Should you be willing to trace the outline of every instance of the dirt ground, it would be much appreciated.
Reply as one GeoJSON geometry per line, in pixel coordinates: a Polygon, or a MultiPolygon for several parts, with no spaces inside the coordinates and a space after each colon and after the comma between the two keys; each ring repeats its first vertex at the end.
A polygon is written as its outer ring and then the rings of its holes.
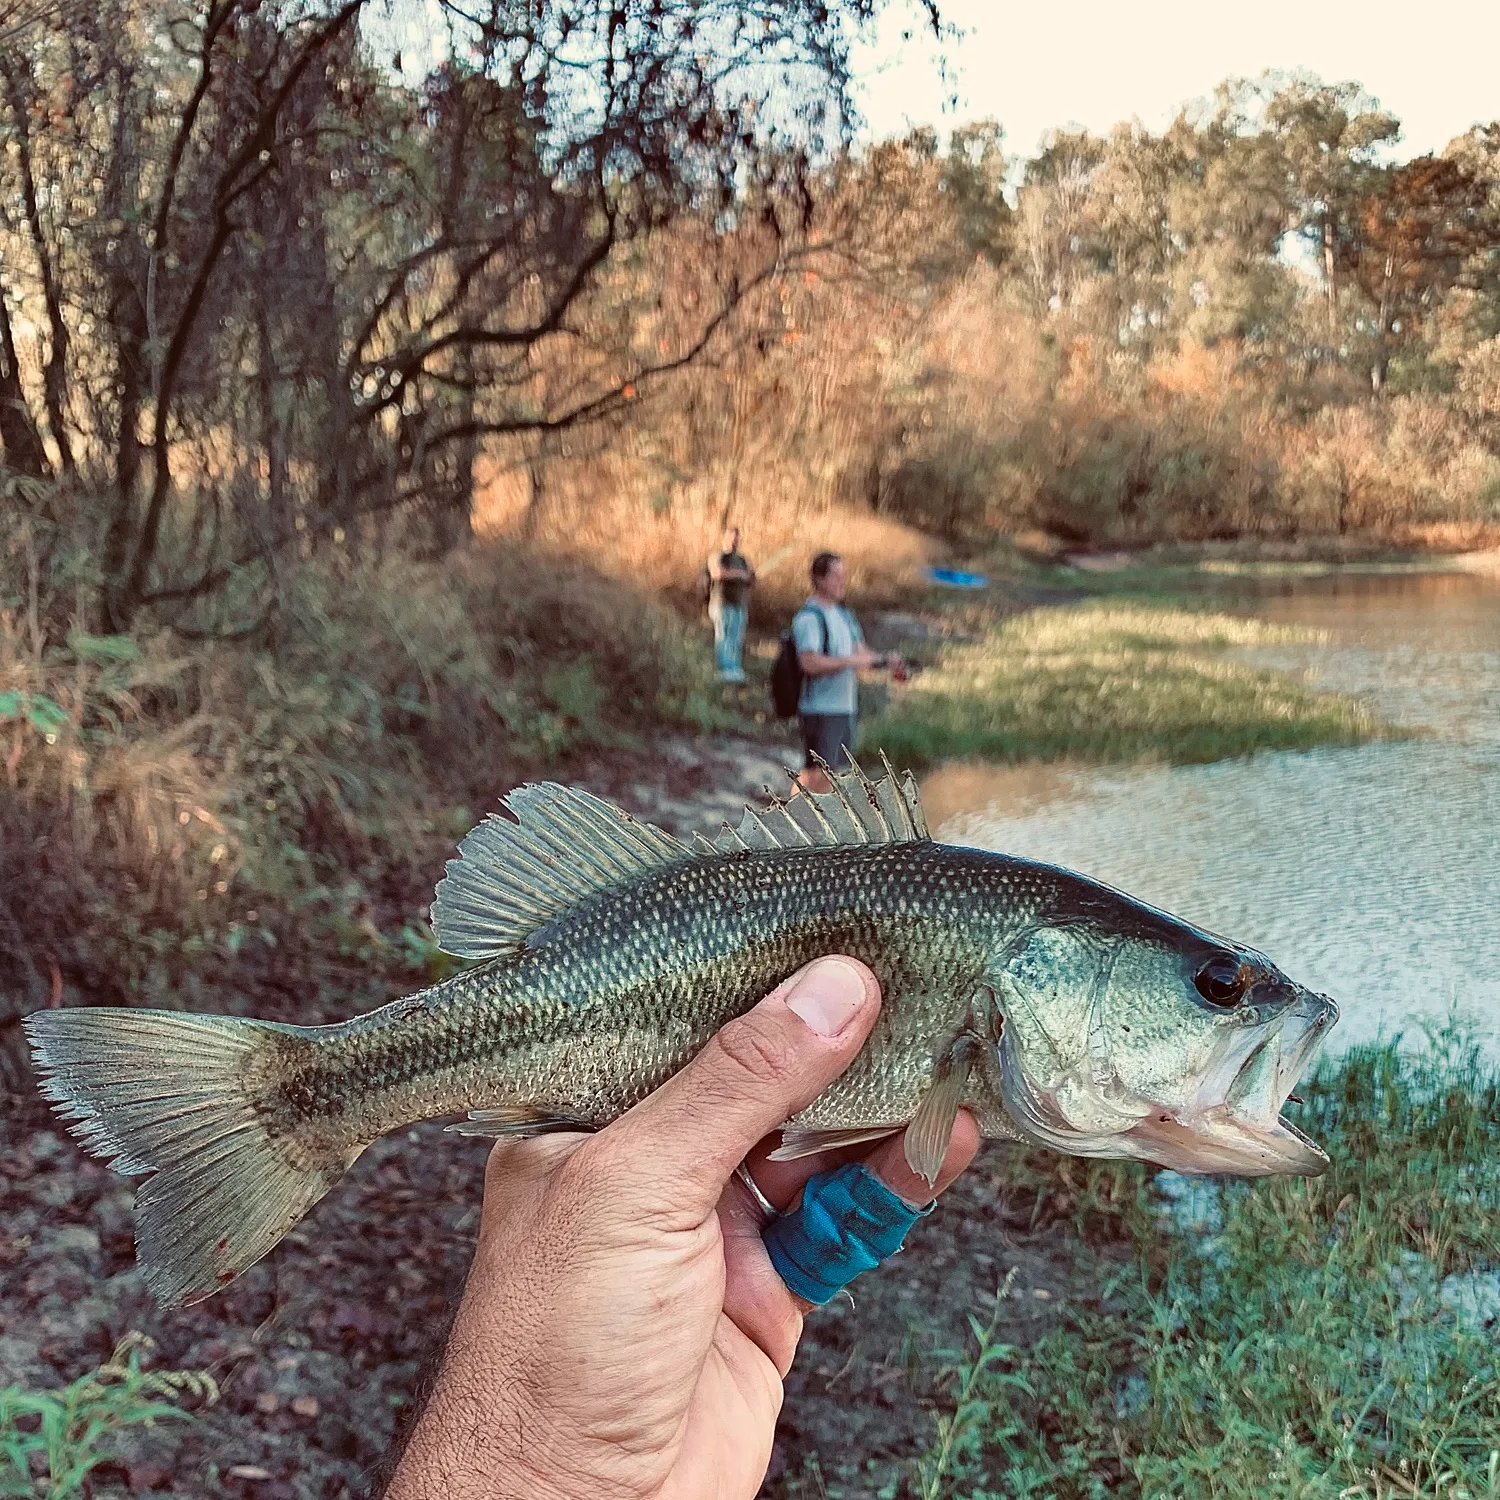
{"type": "MultiPolygon", "coordinates": [[[[224,1398],[192,1424],[165,1424],[121,1442],[118,1462],[95,1472],[92,1495],[255,1496],[262,1500],[321,1500],[377,1494],[461,1290],[477,1226],[485,1145],[427,1126],[380,1141],[271,1257],[205,1305],[164,1315],[153,1306],[134,1265],[132,1186],[80,1152],[37,1098],[22,1095],[0,1108],[0,1386],[61,1387],[104,1361],[122,1335],[138,1329],[157,1343],[156,1368],[206,1369],[220,1382],[224,1398]]],[[[1018,1274],[998,1335],[1009,1343],[1027,1343],[1072,1298],[1095,1296],[1108,1275],[1077,1260],[1077,1242],[998,1189],[996,1146],[986,1154],[933,1217],[918,1226],[905,1253],[813,1319],[790,1381],[765,1497],[863,1500],[893,1493],[934,1430],[933,1351],[964,1347],[967,1314],[990,1307],[996,1287],[1013,1266],[1018,1274]]],[[[769,785],[783,786],[789,751],[760,741],[684,742],[661,749],[649,767],[618,761],[589,780],[634,809],[676,828],[713,826],[769,785]]]]}
{"type": "MultiPolygon", "coordinates": [[[[134,1265],[130,1184],[81,1154],[41,1110],[18,1101],[0,1122],[0,1383],[36,1389],[60,1386],[102,1363],[123,1333],[139,1329],[157,1342],[157,1367],[209,1370],[221,1384],[223,1399],[193,1424],[166,1424],[131,1437],[93,1481],[93,1495],[254,1496],[267,1500],[325,1500],[379,1494],[386,1466],[461,1291],[477,1225],[485,1145],[426,1126],[380,1142],[273,1255],[205,1305],[164,1314],[154,1308],[134,1265]]],[[[968,1312],[988,1313],[997,1285],[1014,1266],[1017,1276],[998,1331],[1003,1342],[1025,1344],[1047,1327],[1070,1298],[1096,1298],[1108,1269],[1077,1262],[1078,1245],[1057,1222],[1031,1228],[1035,1201],[997,1191],[998,1147],[990,1147],[898,1257],[812,1319],[790,1381],[764,1496],[868,1500],[892,1493],[934,1431],[933,1353],[964,1346],[968,1312]]]]}

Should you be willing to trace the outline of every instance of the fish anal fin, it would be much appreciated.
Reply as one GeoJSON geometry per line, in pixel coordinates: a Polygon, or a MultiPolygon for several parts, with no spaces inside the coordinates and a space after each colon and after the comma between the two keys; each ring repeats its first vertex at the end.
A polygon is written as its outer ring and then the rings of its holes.
{"type": "Polygon", "coordinates": [[[809,1129],[789,1126],[782,1129],[782,1144],[770,1153],[768,1159],[774,1161],[792,1161],[825,1152],[884,1139],[902,1130],[901,1124],[872,1127],[836,1129],[809,1129]]]}
{"type": "Polygon", "coordinates": [[[932,1082],[923,1095],[916,1112],[905,1133],[904,1150],[908,1166],[930,1184],[934,1184],[947,1153],[954,1125],[968,1087],[977,1041],[966,1033],[958,1038],[953,1047],[939,1062],[932,1082]]]}
{"type": "Polygon", "coordinates": [[[593,1124],[575,1118],[545,1113],[522,1106],[502,1106],[470,1111],[465,1120],[445,1126],[445,1132],[464,1136],[497,1139],[523,1139],[545,1134],[561,1132],[590,1132],[596,1128],[593,1124]]]}

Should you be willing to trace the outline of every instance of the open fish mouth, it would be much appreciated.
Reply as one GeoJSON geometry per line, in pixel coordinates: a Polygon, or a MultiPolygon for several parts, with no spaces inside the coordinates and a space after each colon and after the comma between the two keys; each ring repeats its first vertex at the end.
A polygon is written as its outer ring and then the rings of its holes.
{"type": "Polygon", "coordinates": [[[1322,1149],[1288,1120],[1279,1116],[1269,1123],[1243,1117],[1227,1106],[1188,1117],[1163,1113],[1148,1116],[1128,1134],[1140,1157],[1185,1174],[1223,1173],[1244,1176],[1285,1175],[1319,1176],[1330,1163],[1322,1149]]]}
{"type": "Polygon", "coordinates": [[[1160,1165],[1187,1174],[1224,1173],[1246,1176],[1281,1175],[1319,1176],[1329,1165],[1327,1154],[1280,1112],[1339,1014],[1336,1004],[1326,997],[1310,995],[1238,1065],[1222,1093],[1210,1079],[1199,1093],[1200,1103],[1181,1111],[1156,1110],[1145,1116],[1128,1133],[1135,1154],[1160,1165]]]}
{"type": "Polygon", "coordinates": [[[1032,1142],[1080,1156],[1140,1159],[1187,1174],[1274,1175],[1319,1175],[1330,1165],[1324,1151],[1280,1113],[1339,1014],[1333,1000],[1304,991],[1293,1005],[1269,1023],[1249,1025],[1235,1033],[1197,1087],[1189,1105],[1169,1105],[1128,1094],[1109,1074],[1105,1058],[1085,1082],[1070,1074],[1048,1088],[1032,1085],[1017,1049],[1001,1044],[1000,1055],[1004,1098],[1010,1118],[1032,1142]]]}

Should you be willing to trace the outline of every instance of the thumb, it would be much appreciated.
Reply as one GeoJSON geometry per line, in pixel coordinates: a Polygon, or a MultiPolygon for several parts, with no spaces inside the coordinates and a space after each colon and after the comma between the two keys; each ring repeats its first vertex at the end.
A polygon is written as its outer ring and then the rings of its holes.
{"type": "Polygon", "coordinates": [[[845,957],[826,957],[807,965],[745,1014],[729,1022],[688,1065],[601,1134],[611,1136],[610,1157],[628,1164],[639,1191],[697,1223],[713,1209],[729,1177],[755,1144],[812,1102],[853,1060],[874,1026],[880,1007],[879,985],[866,965],[845,957]]]}

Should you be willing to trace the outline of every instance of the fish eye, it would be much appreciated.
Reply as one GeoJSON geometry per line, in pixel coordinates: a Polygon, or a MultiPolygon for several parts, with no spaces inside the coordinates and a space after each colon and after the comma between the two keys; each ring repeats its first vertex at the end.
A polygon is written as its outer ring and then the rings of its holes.
{"type": "Polygon", "coordinates": [[[1221,1009],[1233,1009],[1242,1003],[1249,988],[1252,976],[1248,967],[1235,956],[1227,953],[1219,953],[1209,959],[1195,976],[1194,983],[1200,995],[1210,1004],[1221,1009]]]}

